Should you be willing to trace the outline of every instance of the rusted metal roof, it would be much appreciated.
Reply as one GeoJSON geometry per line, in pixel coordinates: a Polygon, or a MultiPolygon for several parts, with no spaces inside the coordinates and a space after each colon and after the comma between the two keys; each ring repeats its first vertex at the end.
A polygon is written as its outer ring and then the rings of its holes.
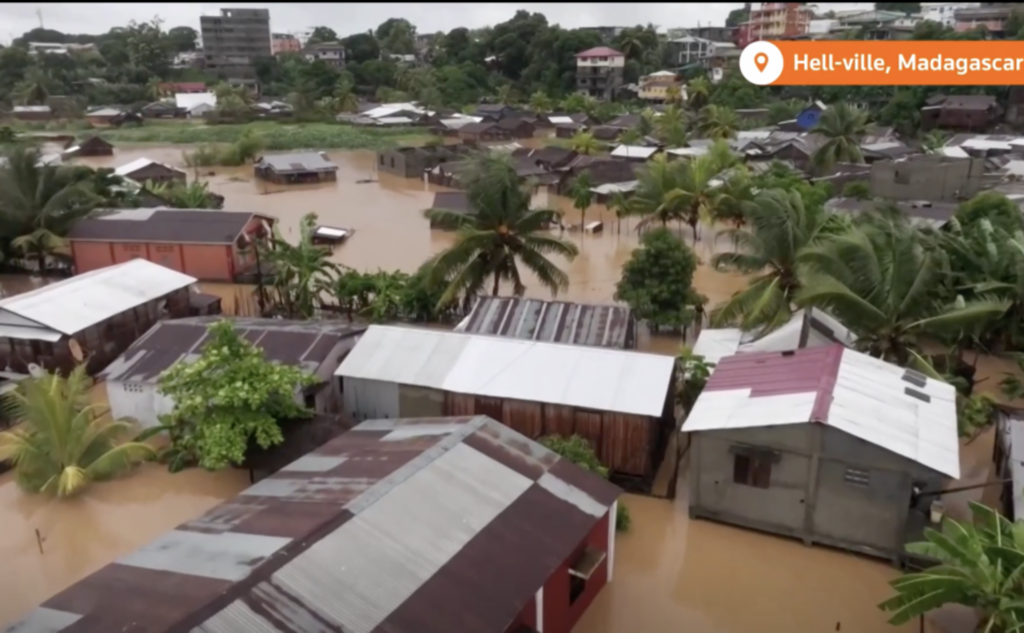
{"type": "MultiPolygon", "coordinates": [[[[366,326],[334,321],[297,321],[255,318],[230,318],[232,322],[246,339],[263,349],[266,359],[296,366],[315,373],[342,339],[356,337],[366,330],[366,326]]],[[[201,352],[210,325],[225,318],[221,316],[200,316],[159,322],[102,372],[101,377],[108,382],[154,382],[160,374],[182,358],[196,359],[201,352]]]]}
{"type": "Polygon", "coordinates": [[[71,241],[102,241],[125,242],[228,244],[233,244],[238,237],[254,217],[272,220],[272,218],[248,212],[208,210],[156,209],[134,209],[130,210],[118,210],[112,213],[82,220],[73,227],[69,235],[71,241]]]}
{"type": "Polygon", "coordinates": [[[500,297],[479,297],[470,315],[457,326],[455,331],[473,334],[485,334],[540,341],[622,349],[634,349],[636,345],[636,321],[630,309],[622,306],[580,304],[529,299],[500,297]]]}
{"type": "Polygon", "coordinates": [[[59,593],[6,632],[90,633],[190,631],[200,633],[247,631],[299,633],[388,631],[392,633],[493,633],[504,631],[537,591],[609,511],[620,492],[618,488],[487,417],[367,421],[194,520],[184,524],[59,593]]]}

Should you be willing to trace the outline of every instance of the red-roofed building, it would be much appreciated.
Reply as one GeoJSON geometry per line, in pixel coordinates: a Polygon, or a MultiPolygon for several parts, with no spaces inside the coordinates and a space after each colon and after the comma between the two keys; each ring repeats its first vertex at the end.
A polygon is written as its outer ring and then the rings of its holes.
{"type": "Polygon", "coordinates": [[[595,98],[605,100],[613,100],[623,84],[623,72],[625,61],[625,54],[605,46],[586,50],[576,55],[577,65],[577,90],[595,98]]]}
{"type": "Polygon", "coordinates": [[[168,97],[183,93],[203,93],[207,92],[207,87],[205,83],[201,82],[165,82],[157,85],[161,96],[168,97]]]}
{"type": "Polygon", "coordinates": [[[899,561],[906,560],[905,543],[920,540],[934,497],[920,496],[914,491],[936,491],[960,475],[955,388],[950,385],[837,344],[780,352],[742,353],[720,359],[682,428],[690,436],[689,497],[690,515],[728,523],[899,561]]]}
{"type": "Polygon", "coordinates": [[[784,39],[806,34],[810,27],[810,22],[814,16],[813,9],[803,3],[762,3],[760,8],[752,10],[748,21],[740,25],[737,32],[736,41],[738,47],[742,48],[754,41],[784,39]]]}

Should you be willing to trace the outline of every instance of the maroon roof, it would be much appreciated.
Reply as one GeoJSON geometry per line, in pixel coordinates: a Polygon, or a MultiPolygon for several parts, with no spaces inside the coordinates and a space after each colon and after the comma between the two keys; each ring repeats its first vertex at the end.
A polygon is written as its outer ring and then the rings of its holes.
{"type": "Polygon", "coordinates": [[[609,47],[604,46],[600,46],[581,52],[576,55],[577,58],[606,57],[624,56],[624,54],[609,47]]]}
{"type": "Polygon", "coordinates": [[[203,82],[167,82],[159,84],[159,89],[164,90],[201,91],[206,89],[207,85],[203,82]]]}
{"type": "Polygon", "coordinates": [[[75,633],[202,631],[254,631],[273,632],[374,630],[396,633],[498,633],[505,630],[539,589],[609,512],[620,491],[608,481],[582,469],[490,418],[477,417],[366,421],[244,492],[57,594],[23,621],[24,630],[75,633]]]}
{"type": "Polygon", "coordinates": [[[68,236],[70,240],[92,241],[167,243],[234,244],[239,235],[254,217],[260,217],[272,222],[272,218],[251,212],[212,210],[165,209],[153,210],[142,210],[118,209],[105,216],[84,219],[75,224],[68,236]]]}
{"type": "Polygon", "coordinates": [[[750,398],[817,392],[817,396],[812,412],[811,421],[825,422],[843,353],[846,348],[841,343],[827,346],[799,349],[794,351],[750,353],[738,354],[721,359],[717,364],[703,391],[718,391],[750,389],[750,398]]]}

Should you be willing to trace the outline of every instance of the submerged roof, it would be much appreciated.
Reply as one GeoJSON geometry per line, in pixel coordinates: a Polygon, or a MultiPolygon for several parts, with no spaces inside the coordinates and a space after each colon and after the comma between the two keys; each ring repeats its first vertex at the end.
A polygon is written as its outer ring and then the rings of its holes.
{"type": "Polygon", "coordinates": [[[89,633],[121,631],[163,631],[285,633],[323,631],[414,633],[492,633],[505,631],[538,590],[610,510],[620,491],[613,485],[487,417],[366,421],[201,516],[105,567],[53,597],[11,630],[89,633]]]}
{"type": "Polygon", "coordinates": [[[161,209],[144,208],[140,209],[118,210],[106,215],[98,216],[79,221],[72,229],[69,235],[70,240],[128,242],[174,243],[233,244],[253,217],[271,219],[251,212],[208,210],[161,209]]]}
{"type": "Polygon", "coordinates": [[[512,297],[479,297],[469,315],[455,328],[456,332],[495,335],[521,339],[622,349],[632,349],[635,345],[635,321],[629,308],[624,306],[579,304],[512,297]]]}
{"type": "Polygon", "coordinates": [[[423,329],[372,325],[336,372],[338,376],[437,389],[450,392],[588,408],[594,410],[645,416],[661,416],[669,386],[674,376],[675,359],[669,356],[487,336],[482,336],[423,329]]]}
{"type": "Polygon", "coordinates": [[[327,159],[323,153],[309,152],[305,153],[293,153],[270,155],[263,156],[259,161],[260,166],[269,167],[278,173],[285,174],[312,172],[336,172],[339,168],[327,159]]]}
{"type": "Polygon", "coordinates": [[[114,171],[115,175],[125,177],[150,166],[155,165],[162,167],[168,170],[185,173],[183,170],[146,158],[140,158],[118,167],[114,171]]]}
{"type": "Polygon", "coordinates": [[[74,334],[123,312],[196,283],[195,278],[143,259],[134,259],[129,261],[89,272],[24,293],[0,300],[0,337],[56,341],[63,335],[74,334]]]}
{"type": "MultiPolygon", "coordinates": [[[[297,366],[311,372],[319,368],[342,339],[360,334],[367,328],[363,325],[332,321],[298,321],[257,318],[231,318],[234,327],[246,339],[262,349],[266,358],[283,364],[297,366]]],[[[160,374],[181,359],[194,360],[198,357],[206,340],[209,326],[224,318],[220,316],[201,316],[158,322],[100,374],[108,382],[155,382],[160,374]]]]}
{"type": "Polygon", "coordinates": [[[955,388],[951,385],[833,343],[828,346],[791,351],[739,354],[721,359],[683,425],[686,432],[760,427],[814,422],[828,425],[954,478],[960,475],[955,388]]]}

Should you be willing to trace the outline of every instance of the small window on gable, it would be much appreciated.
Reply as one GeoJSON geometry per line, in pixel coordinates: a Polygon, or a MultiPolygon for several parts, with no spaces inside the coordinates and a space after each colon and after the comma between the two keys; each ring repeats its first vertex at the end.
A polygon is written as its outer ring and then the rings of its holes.
{"type": "Polygon", "coordinates": [[[847,484],[862,487],[868,487],[870,484],[870,476],[868,471],[866,470],[854,468],[846,468],[844,475],[844,480],[847,484]]]}

